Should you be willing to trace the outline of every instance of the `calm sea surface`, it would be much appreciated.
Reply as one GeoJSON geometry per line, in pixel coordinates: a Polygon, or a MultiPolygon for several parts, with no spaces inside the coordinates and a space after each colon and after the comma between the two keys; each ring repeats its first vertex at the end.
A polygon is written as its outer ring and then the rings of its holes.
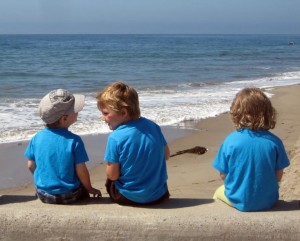
{"type": "Polygon", "coordinates": [[[100,114],[96,106],[95,96],[105,86],[117,80],[123,80],[137,89],[140,97],[142,115],[151,119],[162,125],[183,126],[183,120],[199,120],[217,115],[228,110],[232,99],[238,90],[246,86],[269,87],[280,86],[300,83],[300,35],[0,35],[0,143],[24,140],[29,139],[34,133],[42,128],[43,124],[37,113],[37,107],[41,98],[52,89],[63,88],[75,93],[80,93],[86,95],[86,106],[79,116],[78,122],[72,126],[71,130],[78,134],[108,133],[106,124],[99,120],[100,114]],[[294,45],[288,45],[292,40],[294,45]]]}

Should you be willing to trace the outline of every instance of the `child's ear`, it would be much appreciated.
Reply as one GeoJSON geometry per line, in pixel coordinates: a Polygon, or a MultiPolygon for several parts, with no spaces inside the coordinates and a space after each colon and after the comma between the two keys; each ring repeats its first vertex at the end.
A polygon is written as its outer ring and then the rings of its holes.
{"type": "Polygon", "coordinates": [[[128,116],[128,110],[126,108],[122,108],[121,111],[121,115],[124,117],[128,116]]]}
{"type": "Polygon", "coordinates": [[[63,116],[59,119],[60,124],[61,123],[65,123],[63,122],[67,121],[67,116],[65,115],[63,116]]]}

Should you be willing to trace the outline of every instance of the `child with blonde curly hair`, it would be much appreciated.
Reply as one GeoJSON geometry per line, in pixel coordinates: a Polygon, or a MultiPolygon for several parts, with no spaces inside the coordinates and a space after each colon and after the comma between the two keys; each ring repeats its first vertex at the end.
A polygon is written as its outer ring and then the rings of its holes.
{"type": "Polygon", "coordinates": [[[170,155],[169,148],[160,127],[155,123],[147,118],[141,117],[138,94],[135,89],[122,82],[115,82],[105,88],[97,97],[97,105],[103,116],[103,119],[113,131],[108,138],[104,158],[107,164],[106,171],[107,176],[106,189],[112,201],[122,205],[130,205],[155,204],[169,198],[169,193],[167,185],[167,172],[166,161],[170,155]]]}
{"type": "Polygon", "coordinates": [[[289,160],[282,142],[279,138],[269,131],[275,127],[277,114],[268,97],[258,88],[245,88],[238,92],[233,101],[230,110],[230,114],[236,130],[227,136],[221,146],[217,154],[213,163],[213,167],[219,171],[224,184],[216,190],[214,197],[241,211],[255,211],[264,210],[272,208],[279,198],[279,183],[283,175],[283,169],[289,166],[289,160]]]}

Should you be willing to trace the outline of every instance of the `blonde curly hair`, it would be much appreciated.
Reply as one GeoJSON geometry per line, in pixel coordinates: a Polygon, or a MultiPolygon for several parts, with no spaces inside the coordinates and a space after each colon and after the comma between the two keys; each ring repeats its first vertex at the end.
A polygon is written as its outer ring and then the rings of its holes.
{"type": "Polygon", "coordinates": [[[245,88],[238,92],[235,97],[231,105],[230,110],[231,117],[236,129],[247,128],[254,130],[267,130],[275,128],[276,122],[277,112],[273,107],[269,98],[265,95],[261,89],[253,87],[254,88],[245,88]]]}
{"type": "Polygon", "coordinates": [[[97,100],[97,106],[100,111],[104,108],[108,107],[117,112],[121,110],[123,108],[127,109],[129,116],[133,119],[131,120],[137,119],[141,116],[140,111],[138,94],[135,89],[131,87],[123,82],[119,81],[112,84],[108,86],[103,90],[102,90],[96,98],[97,100]]]}

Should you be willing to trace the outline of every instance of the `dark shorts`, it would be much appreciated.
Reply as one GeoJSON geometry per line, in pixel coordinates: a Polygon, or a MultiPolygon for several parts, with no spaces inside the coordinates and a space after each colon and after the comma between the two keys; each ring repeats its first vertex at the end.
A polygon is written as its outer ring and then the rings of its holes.
{"type": "Polygon", "coordinates": [[[61,194],[50,194],[43,191],[39,189],[35,190],[37,191],[37,196],[43,203],[54,204],[70,204],[86,198],[89,198],[89,194],[83,187],[79,187],[79,188],[72,191],[72,192],[61,194]]]}
{"type": "Polygon", "coordinates": [[[158,204],[167,199],[169,199],[170,195],[168,189],[167,192],[160,198],[152,202],[146,203],[138,203],[128,199],[121,194],[119,192],[116,188],[114,183],[115,182],[108,179],[107,178],[105,186],[108,193],[113,202],[117,203],[121,205],[128,205],[132,206],[143,205],[153,205],[158,204]]]}

